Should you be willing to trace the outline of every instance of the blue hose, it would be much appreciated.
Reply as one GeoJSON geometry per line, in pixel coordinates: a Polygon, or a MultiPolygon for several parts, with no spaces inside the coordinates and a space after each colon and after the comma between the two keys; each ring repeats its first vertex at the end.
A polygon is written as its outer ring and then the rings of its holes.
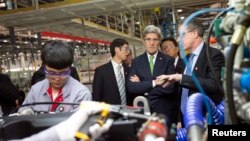
{"type": "Polygon", "coordinates": [[[250,79],[250,70],[244,70],[242,75],[240,79],[240,84],[243,91],[243,93],[250,93],[250,87],[249,83],[250,79]]]}
{"type": "Polygon", "coordinates": [[[189,97],[186,109],[184,116],[185,127],[187,130],[190,126],[195,125],[202,127],[204,126],[203,113],[203,111],[204,103],[208,102],[207,103],[211,112],[212,120],[212,124],[215,125],[219,125],[224,124],[224,104],[223,100],[218,106],[215,106],[214,102],[207,96],[200,93],[197,93],[193,94],[189,97]]]}
{"type": "MultiPolygon", "coordinates": [[[[189,128],[187,127],[194,125],[199,126],[203,128],[204,124],[203,115],[203,99],[206,97],[199,93],[196,94],[192,94],[188,99],[188,102],[186,107],[184,115],[183,114],[184,120],[184,125],[187,130],[189,128]]],[[[212,109],[209,110],[212,111],[212,109]]]]}
{"type": "Polygon", "coordinates": [[[217,117],[221,119],[219,120],[223,120],[218,123],[215,124],[218,125],[223,125],[224,123],[224,101],[221,101],[219,105],[218,103],[217,107],[216,105],[217,111],[218,112],[220,113],[220,117],[217,117]]]}
{"type": "Polygon", "coordinates": [[[220,125],[224,124],[224,101],[223,101],[219,104],[216,107],[213,101],[207,96],[200,93],[196,93],[194,94],[193,94],[189,97],[187,105],[185,114],[184,115],[185,128],[180,129],[177,131],[177,135],[176,140],[179,141],[186,141],[187,139],[187,134],[186,130],[187,130],[192,126],[197,126],[202,129],[203,129],[206,121],[204,120],[203,111],[206,110],[205,106],[204,108],[206,101],[209,106],[210,112],[211,110],[212,124],[215,125],[220,125]],[[183,131],[184,129],[185,131],[185,132],[183,131]]]}
{"type": "Polygon", "coordinates": [[[187,133],[185,128],[182,128],[178,130],[176,137],[176,141],[187,141],[187,133]]]}

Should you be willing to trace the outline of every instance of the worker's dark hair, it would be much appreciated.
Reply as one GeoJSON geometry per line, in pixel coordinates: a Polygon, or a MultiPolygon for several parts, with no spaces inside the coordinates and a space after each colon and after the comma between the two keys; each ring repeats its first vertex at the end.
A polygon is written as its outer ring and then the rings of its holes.
{"type": "Polygon", "coordinates": [[[73,47],[66,43],[61,41],[50,41],[46,43],[45,43],[41,51],[41,59],[43,63],[43,64],[55,69],[63,69],[71,66],[74,60],[73,49],[73,47]]]}

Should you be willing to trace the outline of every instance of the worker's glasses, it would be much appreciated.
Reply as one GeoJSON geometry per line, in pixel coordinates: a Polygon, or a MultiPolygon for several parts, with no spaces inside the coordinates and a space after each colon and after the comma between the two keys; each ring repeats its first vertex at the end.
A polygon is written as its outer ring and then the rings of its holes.
{"type": "Polygon", "coordinates": [[[44,67],[44,71],[47,77],[48,76],[55,76],[64,77],[68,77],[69,76],[71,71],[70,72],[70,68],[69,68],[65,71],[61,72],[57,72],[49,71],[45,68],[47,67],[44,67]]]}

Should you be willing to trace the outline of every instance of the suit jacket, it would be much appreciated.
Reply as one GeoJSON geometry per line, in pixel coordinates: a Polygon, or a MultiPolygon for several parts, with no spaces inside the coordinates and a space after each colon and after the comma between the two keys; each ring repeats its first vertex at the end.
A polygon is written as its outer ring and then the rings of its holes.
{"type": "MultiPolygon", "coordinates": [[[[193,72],[207,95],[217,104],[223,100],[224,96],[223,88],[222,86],[222,82],[220,81],[221,77],[221,73],[222,69],[225,65],[225,59],[223,53],[219,50],[215,48],[209,47],[210,58],[215,73],[213,77],[213,75],[209,66],[208,61],[206,55],[206,45],[204,44],[196,63],[193,69],[193,72]]],[[[188,88],[189,90],[189,96],[199,91],[191,76],[185,75],[183,75],[180,85],[182,87],[188,88]]]]}
{"type": "MultiPolygon", "coordinates": [[[[179,82],[176,82],[175,85],[176,93],[175,93],[177,97],[177,104],[176,113],[179,113],[180,109],[181,99],[181,92],[180,94],[181,90],[181,85],[180,87],[179,82]]],[[[185,67],[184,61],[183,59],[179,57],[176,65],[174,69],[175,73],[182,74],[183,74],[185,67]]],[[[179,120],[180,119],[180,115],[178,115],[179,120]]]]}
{"type": "Polygon", "coordinates": [[[16,109],[16,100],[18,99],[19,95],[18,89],[16,87],[12,82],[9,76],[0,73],[0,105],[2,109],[3,114],[6,115],[10,114],[12,112],[16,109]]]}
{"type": "Polygon", "coordinates": [[[174,66],[174,71],[179,74],[182,74],[185,68],[185,65],[183,59],[179,57],[179,58],[175,67],[174,66]]]}
{"type": "Polygon", "coordinates": [[[132,60],[132,63],[129,76],[136,75],[140,78],[140,82],[134,82],[128,81],[128,88],[129,92],[135,94],[139,95],[143,95],[148,92],[148,97],[151,110],[152,114],[154,112],[164,114],[168,119],[167,123],[170,126],[172,122],[175,122],[177,113],[175,113],[177,106],[177,97],[174,92],[175,92],[175,85],[173,84],[169,85],[169,86],[164,88],[160,86],[153,87],[152,80],[156,79],[157,76],[164,74],[174,74],[174,58],[171,57],[159,51],[158,53],[155,61],[153,75],[152,75],[150,71],[150,67],[147,54],[146,52],[143,54],[137,57],[132,60]]]}
{"type": "MultiPolygon", "coordinates": [[[[105,102],[111,104],[115,104],[119,105],[121,104],[121,100],[118,86],[115,75],[113,67],[111,61],[109,62],[96,68],[95,70],[93,84],[93,100],[96,101],[100,101],[105,102]]],[[[127,78],[129,70],[129,67],[125,64],[123,63],[124,72],[125,78],[125,83],[127,82],[127,78]]],[[[131,102],[127,91],[126,84],[125,85],[125,86],[127,105],[131,105],[131,102]]]]}

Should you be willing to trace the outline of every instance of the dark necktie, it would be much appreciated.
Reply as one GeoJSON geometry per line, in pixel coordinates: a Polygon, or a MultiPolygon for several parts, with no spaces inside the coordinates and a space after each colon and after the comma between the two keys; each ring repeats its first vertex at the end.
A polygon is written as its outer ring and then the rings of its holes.
{"type": "MultiPolygon", "coordinates": [[[[183,115],[184,113],[187,102],[188,98],[188,95],[189,89],[185,88],[182,88],[181,103],[181,109],[183,115]]],[[[193,59],[195,55],[196,54],[191,54],[188,61],[186,68],[186,70],[184,74],[186,75],[190,75],[190,77],[192,73],[192,69],[193,59]]]]}

